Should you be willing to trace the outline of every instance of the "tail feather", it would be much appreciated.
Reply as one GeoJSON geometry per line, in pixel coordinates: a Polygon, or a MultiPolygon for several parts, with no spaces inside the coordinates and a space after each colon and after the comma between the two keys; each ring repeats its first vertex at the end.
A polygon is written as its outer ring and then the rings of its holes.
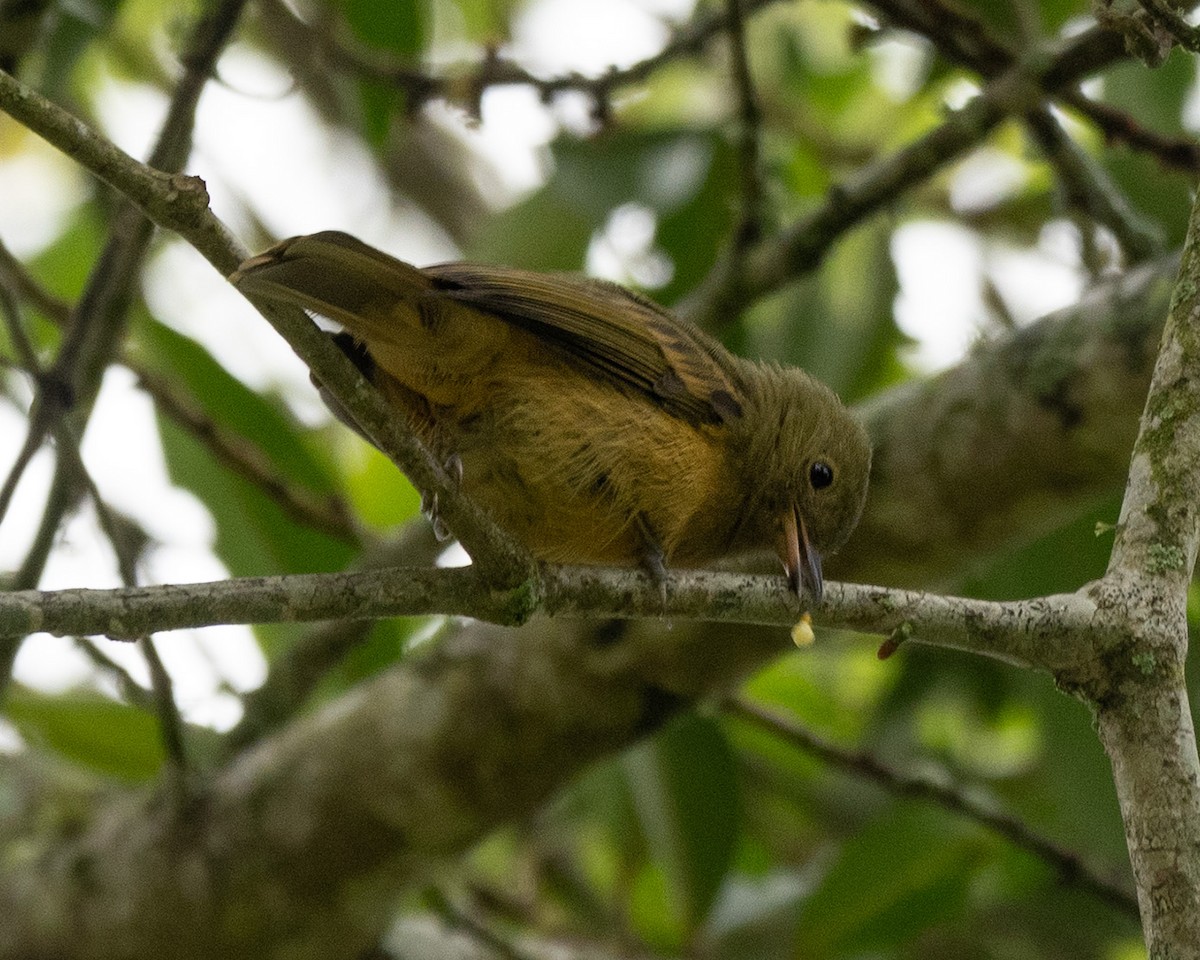
{"type": "Polygon", "coordinates": [[[249,296],[297,305],[335,320],[354,333],[387,339],[388,327],[403,318],[405,304],[411,304],[411,315],[416,318],[420,298],[433,287],[433,282],[417,268],[389,256],[342,232],[329,231],[285,240],[241,265],[229,280],[249,296]]]}

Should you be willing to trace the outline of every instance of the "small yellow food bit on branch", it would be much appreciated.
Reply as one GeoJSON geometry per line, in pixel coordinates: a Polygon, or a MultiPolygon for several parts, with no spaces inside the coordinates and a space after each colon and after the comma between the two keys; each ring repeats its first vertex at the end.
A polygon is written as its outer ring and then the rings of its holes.
{"type": "Polygon", "coordinates": [[[796,647],[801,648],[807,647],[813,644],[815,639],[810,613],[805,612],[797,623],[791,628],[791,637],[796,647]]]}

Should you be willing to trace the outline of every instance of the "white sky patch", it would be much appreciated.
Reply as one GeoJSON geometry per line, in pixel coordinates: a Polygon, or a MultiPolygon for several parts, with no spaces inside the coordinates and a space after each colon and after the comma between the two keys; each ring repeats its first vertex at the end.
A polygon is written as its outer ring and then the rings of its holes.
{"type": "Polygon", "coordinates": [[[497,87],[485,91],[481,102],[482,122],[471,133],[471,144],[489,160],[504,186],[513,198],[536,189],[547,177],[550,162],[545,148],[558,132],[558,125],[532,88],[525,87],[497,87]]]}
{"type": "MultiPolygon", "coordinates": [[[[613,66],[628,66],[659,51],[669,38],[668,27],[654,12],[663,13],[664,3],[635,3],[630,0],[546,0],[523,9],[513,24],[513,55],[527,64],[533,71],[549,75],[569,71],[577,71],[585,75],[596,76],[613,66]]],[[[666,4],[678,8],[681,4],[666,4]]]]}
{"type": "Polygon", "coordinates": [[[981,281],[984,262],[982,247],[974,232],[950,223],[923,221],[901,226],[893,236],[892,251],[900,282],[900,291],[895,304],[896,321],[900,328],[918,342],[909,360],[919,369],[933,371],[947,367],[962,358],[986,314],[981,292],[981,281]]]}
{"type": "Polygon", "coordinates": [[[61,233],[65,219],[86,197],[87,175],[65,156],[6,117],[0,117],[0,237],[15,256],[25,258],[40,252],[61,233]],[[20,139],[19,152],[6,155],[8,137],[20,139]]]}
{"type": "Polygon", "coordinates": [[[957,166],[952,179],[949,192],[951,205],[956,211],[967,212],[992,208],[1017,193],[1026,181],[1028,173],[1024,165],[1009,154],[991,147],[985,147],[975,151],[957,166]]]}
{"type": "Polygon", "coordinates": [[[1080,267],[1078,231],[1067,221],[1053,221],[1043,228],[1037,248],[1032,250],[997,247],[989,255],[994,283],[1018,323],[1028,323],[1077,301],[1083,292],[1087,280],[1080,267]]]}
{"type": "Polygon", "coordinates": [[[95,98],[95,109],[104,135],[137,160],[146,161],[157,139],[167,107],[167,97],[161,92],[143,84],[134,84],[111,77],[104,81],[95,98]]]}
{"type": "Polygon", "coordinates": [[[897,102],[903,102],[915,95],[925,81],[931,61],[931,45],[923,38],[910,34],[898,34],[871,42],[867,49],[874,81],[897,102]]]}

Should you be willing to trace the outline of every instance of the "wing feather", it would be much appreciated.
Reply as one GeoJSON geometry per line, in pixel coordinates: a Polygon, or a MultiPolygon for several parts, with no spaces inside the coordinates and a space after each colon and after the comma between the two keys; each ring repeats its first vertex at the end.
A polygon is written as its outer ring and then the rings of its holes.
{"type": "Polygon", "coordinates": [[[694,422],[722,423],[742,415],[731,365],[722,362],[723,348],[693,325],[656,304],[617,285],[598,280],[465,263],[453,263],[424,268],[441,295],[497,315],[574,355],[603,377],[648,394],[668,412],[694,422]]]}

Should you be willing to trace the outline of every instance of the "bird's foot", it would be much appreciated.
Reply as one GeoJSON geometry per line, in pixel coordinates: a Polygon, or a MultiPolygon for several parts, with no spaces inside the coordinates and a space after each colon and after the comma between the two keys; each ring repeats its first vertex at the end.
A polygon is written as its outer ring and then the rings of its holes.
{"type": "MultiPolygon", "coordinates": [[[[422,494],[421,501],[421,512],[425,515],[432,525],[435,536],[439,542],[444,542],[452,536],[451,532],[439,515],[437,494],[435,493],[422,494]]],[[[453,453],[443,461],[442,466],[455,487],[460,486],[464,475],[463,466],[461,458],[457,453],[453,453]]]]}
{"type": "Polygon", "coordinates": [[[668,574],[665,553],[658,538],[644,517],[639,515],[637,521],[642,540],[641,566],[659,590],[662,608],[665,614],[667,602],[667,580],[668,574]]]}

